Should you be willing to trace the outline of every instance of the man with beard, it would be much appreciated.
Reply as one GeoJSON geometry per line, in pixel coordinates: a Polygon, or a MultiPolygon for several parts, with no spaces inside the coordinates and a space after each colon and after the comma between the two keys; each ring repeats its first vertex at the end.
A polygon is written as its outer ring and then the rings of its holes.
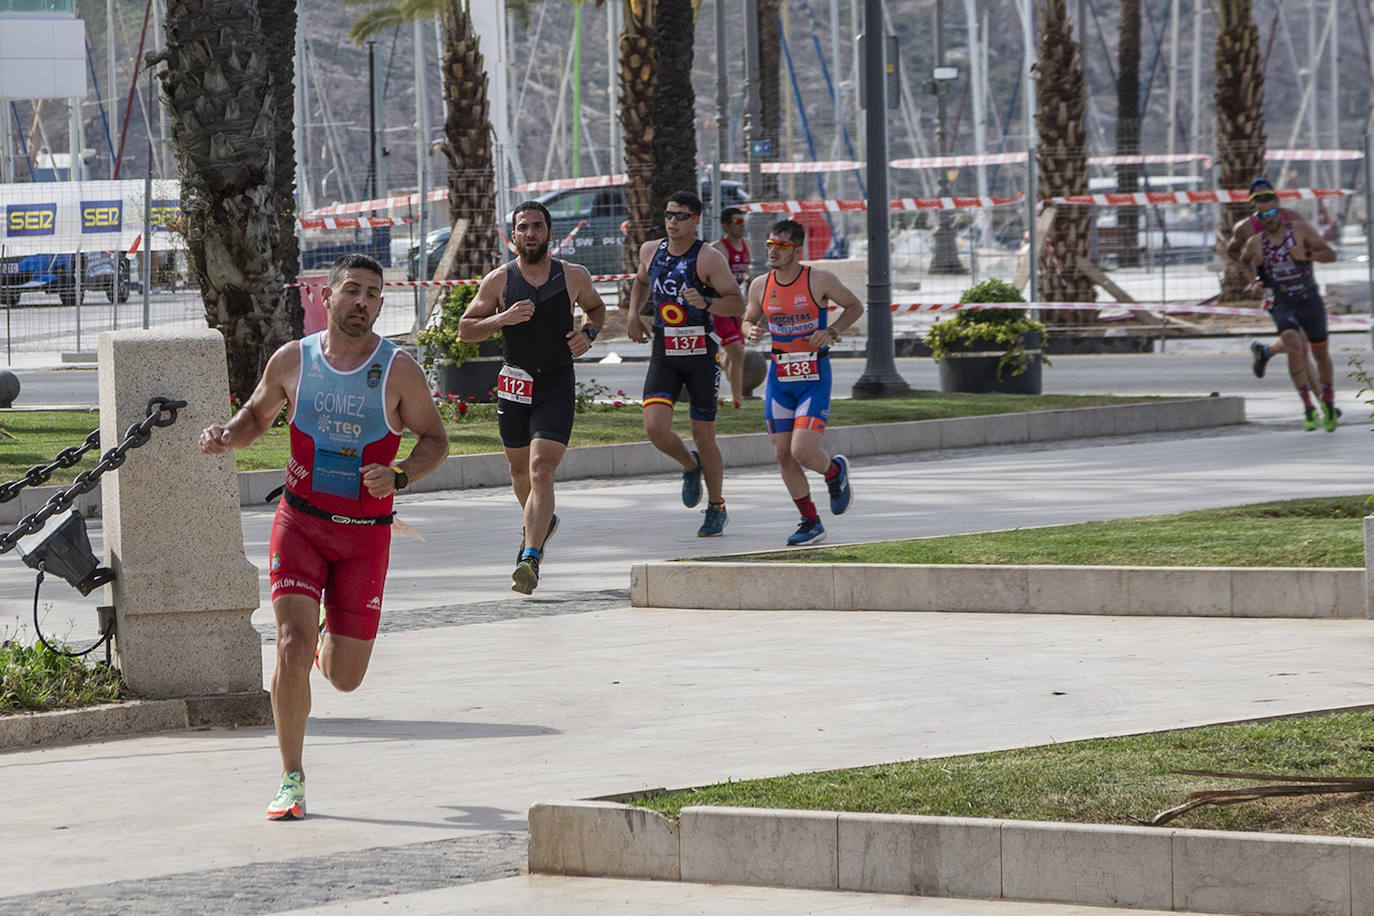
{"type": "Polygon", "coordinates": [[[268,819],[287,820],[305,816],[303,744],[311,701],[309,679],[312,660],[335,688],[348,693],[358,687],[366,674],[378,627],[388,562],[394,494],[433,470],[448,456],[447,436],[422,370],[412,357],[372,330],[382,307],[382,267],[370,258],[359,254],[343,256],[332,266],[322,294],[328,322],[324,330],[284,345],[272,355],[253,394],[227,424],[209,426],[200,433],[199,448],[209,455],[249,446],[268,430],[286,405],[290,427],[290,452],[283,498],[276,510],[269,547],[271,594],[278,635],[271,698],[284,775],[277,795],[267,808],[268,819]],[[416,433],[416,442],[405,461],[395,461],[403,429],[416,433]],[[324,636],[320,628],[320,603],[324,605],[324,636]]]}
{"type": "Polygon", "coordinates": [[[1255,278],[1246,289],[1258,296],[1266,286],[1273,290],[1272,316],[1288,357],[1289,374],[1303,404],[1304,414],[1303,428],[1307,431],[1315,430],[1319,424],[1329,433],[1336,430],[1340,413],[1334,402],[1334,372],[1329,351],[1327,316],[1314,274],[1313,262],[1332,263],[1337,255],[1311,225],[1300,219],[1289,218],[1273,200],[1255,203],[1260,230],[1246,242],[1241,255],[1242,262],[1255,278]],[[1304,339],[1310,347],[1317,369],[1317,378],[1312,378],[1305,358],[1304,339]],[[1320,383],[1321,413],[1312,399],[1313,385],[1320,383]]]}
{"type": "Polygon", "coordinates": [[[558,527],[554,496],[554,474],[566,450],[574,420],[576,388],[574,360],[588,351],[604,321],[604,305],[584,266],[548,256],[552,220],[547,209],[537,201],[524,201],[515,208],[512,235],[518,258],[486,274],[458,326],[461,340],[477,342],[501,331],[505,362],[498,380],[498,427],[511,474],[512,488],[525,516],[521,545],[512,579],[512,589],[527,595],[537,586],[544,548],[558,527]],[[573,306],[581,307],[585,317],[579,330],[573,331],[573,306]]]}

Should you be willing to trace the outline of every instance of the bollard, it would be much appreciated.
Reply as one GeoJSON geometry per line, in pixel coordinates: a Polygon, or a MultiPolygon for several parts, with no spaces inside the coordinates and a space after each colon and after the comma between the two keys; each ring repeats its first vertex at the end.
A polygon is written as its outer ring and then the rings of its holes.
{"type": "Polygon", "coordinates": [[[20,392],[21,386],[18,378],[12,371],[5,369],[0,369],[0,408],[10,408],[20,392]]]}
{"type": "Polygon", "coordinates": [[[144,697],[206,697],[224,701],[196,704],[203,724],[270,725],[270,706],[263,685],[261,639],[249,620],[259,604],[257,569],[244,554],[236,467],[233,455],[206,456],[197,448],[200,430],[229,416],[230,406],[224,342],[218,330],[132,330],[101,333],[99,344],[99,382],[102,443],[119,443],[127,429],[144,418],[149,398],[160,396],[187,401],[173,425],[154,429],[150,442],[129,452],[123,465],[101,479],[106,562],[118,577],[109,587],[116,612],[116,662],[132,691],[144,697]]]}
{"type": "Polygon", "coordinates": [[[1374,618],[1374,515],[1364,517],[1365,569],[1366,597],[1366,618],[1374,618]]]}

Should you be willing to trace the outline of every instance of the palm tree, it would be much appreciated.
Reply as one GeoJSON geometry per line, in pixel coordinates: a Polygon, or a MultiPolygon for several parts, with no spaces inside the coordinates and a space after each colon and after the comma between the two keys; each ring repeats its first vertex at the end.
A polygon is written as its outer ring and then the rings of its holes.
{"type": "MultiPolygon", "coordinates": [[[[763,157],[763,161],[779,161],[781,157],[782,125],[782,75],[784,71],[781,50],[781,0],[757,0],[760,84],[759,88],[761,137],[772,139],[773,147],[770,155],[763,157]]],[[[779,174],[769,173],[762,176],[761,195],[766,201],[781,198],[779,174]]]]}
{"type": "Polygon", "coordinates": [[[231,393],[243,400],[251,394],[271,352],[302,333],[302,317],[298,293],[286,285],[295,279],[298,255],[294,224],[294,168],[292,78],[295,13],[291,0],[170,0],[167,6],[165,50],[146,55],[147,65],[166,64],[159,77],[172,118],[172,137],[181,177],[181,207],[191,266],[200,287],[208,325],[224,334],[231,393]]]}
{"type": "MultiPolygon", "coordinates": [[[[1141,13],[1140,0],[1119,0],[1118,72],[1117,95],[1118,103],[1116,149],[1118,156],[1138,157],[1140,153],[1140,114],[1139,109],[1141,13]]],[[[1136,266],[1140,263],[1137,229],[1140,208],[1131,206],[1118,209],[1118,226],[1122,229],[1118,263],[1122,266],[1136,266]]],[[[1140,167],[1135,161],[1117,165],[1117,191],[1133,193],[1139,190],[1140,167]]]]}
{"type": "Polygon", "coordinates": [[[456,226],[464,219],[467,225],[450,272],[434,279],[467,279],[481,277],[495,265],[498,254],[496,187],[486,68],[466,0],[361,0],[373,7],[352,24],[349,37],[360,43],[379,32],[418,18],[441,17],[445,33],[443,79],[446,112],[444,141],[441,148],[448,161],[448,180],[450,224],[456,226]]]}
{"type": "MultiPolygon", "coordinates": [[[[1264,117],[1264,74],[1259,44],[1259,33],[1252,16],[1252,0],[1219,0],[1214,7],[1217,23],[1215,50],[1215,105],[1217,117],[1217,145],[1220,187],[1227,189],[1246,188],[1253,178],[1263,173],[1266,136],[1264,117]]],[[[1242,202],[1221,206],[1221,221],[1217,229],[1220,250],[1225,250],[1231,239],[1231,227],[1250,212],[1248,203],[1242,202]]],[[[1232,301],[1245,298],[1244,287],[1251,279],[1226,258],[1227,264],[1222,282],[1221,301],[1232,301]]]]}
{"type": "MultiPolygon", "coordinates": [[[[1039,0],[1041,31],[1038,61],[1037,120],[1040,142],[1037,155],[1040,199],[1087,193],[1087,177],[1084,80],[1079,51],[1067,14],[1067,0],[1039,0]]],[[[1039,254],[1039,288],[1041,298],[1048,301],[1095,302],[1095,286],[1078,265],[1088,261],[1088,234],[1091,212],[1086,206],[1059,207],[1044,247],[1039,254]]],[[[1095,311],[1053,311],[1044,316],[1047,324],[1080,325],[1093,322],[1095,311]]]]}
{"type": "Polygon", "coordinates": [[[654,25],[655,63],[653,106],[651,212],[662,212],[671,193],[684,189],[697,190],[695,111],[695,97],[691,78],[694,55],[694,0],[657,0],[654,25]]]}
{"type": "MultiPolygon", "coordinates": [[[[656,0],[625,0],[623,22],[619,38],[620,91],[619,110],[624,148],[628,218],[625,245],[625,273],[635,273],[638,268],[639,248],[658,231],[661,235],[661,220],[656,219],[652,202],[654,96],[656,64],[655,31],[656,0]]],[[[629,284],[623,284],[621,301],[628,301],[629,284]]]]}

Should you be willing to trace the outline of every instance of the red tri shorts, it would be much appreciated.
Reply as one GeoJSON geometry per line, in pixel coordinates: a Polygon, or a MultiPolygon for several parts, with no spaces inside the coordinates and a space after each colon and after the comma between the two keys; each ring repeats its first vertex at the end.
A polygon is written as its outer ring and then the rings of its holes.
{"type": "Polygon", "coordinates": [[[391,527],[386,525],[364,526],[344,525],[295,510],[282,501],[278,504],[269,544],[269,570],[272,600],[289,593],[305,595],[324,603],[328,630],[333,634],[371,641],[377,634],[389,557],[391,527]]]}
{"type": "Polygon", "coordinates": [[[719,338],[722,346],[742,341],[741,319],[737,317],[725,317],[712,315],[712,329],[719,338]]]}

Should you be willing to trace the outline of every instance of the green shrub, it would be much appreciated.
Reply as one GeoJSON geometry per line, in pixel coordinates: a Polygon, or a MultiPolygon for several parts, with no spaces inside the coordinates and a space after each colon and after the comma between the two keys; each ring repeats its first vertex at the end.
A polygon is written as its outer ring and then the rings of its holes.
{"type": "MultiPolygon", "coordinates": [[[[459,338],[459,321],[477,292],[477,285],[463,285],[451,288],[443,296],[438,307],[431,314],[429,324],[416,335],[416,342],[420,349],[422,365],[432,365],[436,363],[450,363],[456,366],[479,355],[480,342],[466,342],[459,338]]],[[[500,343],[501,338],[499,330],[490,340],[500,343]]]]}
{"type": "MultiPolygon", "coordinates": [[[[1004,351],[997,364],[997,378],[1014,377],[1023,373],[1030,366],[1030,356],[1025,349],[1024,342],[1026,333],[1039,332],[1042,336],[1042,347],[1046,337],[1044,324],[1030,319],[1024,309],[968,309],[956,311],[950,316],[934,323],[924,339],[937,364],[963,346],[976,344],[1001,346],[1004,351]]],[[[961,295],[959,303],[993,303],[1026,301],[1017,288],[1002,280],[988,279],[968,288],[961,295]]],[[[1049,360],[1041,356],[1041,361],[1049,366],[1049,360]]]]}

